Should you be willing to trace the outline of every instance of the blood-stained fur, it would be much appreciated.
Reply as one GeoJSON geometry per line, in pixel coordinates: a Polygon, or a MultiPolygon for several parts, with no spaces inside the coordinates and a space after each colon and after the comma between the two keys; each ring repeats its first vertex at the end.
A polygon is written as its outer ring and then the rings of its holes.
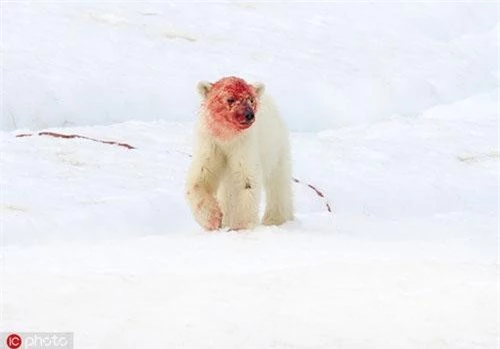
{"type": "Polygon", "coordinates": [[[277,225],[293,218],[293,204],[290,149],[288,132],[272,100],[264,92],[264,86],[260,84],[251,85],[236,77],[226,77],[214,83],[202,82],[198,83],[198,90],[203,98],[196,135],[196,143],[191,166],[188,172],[186,187],[187,199],[196,220],[207,230],[213,230],[223,227],[234,229],[246,229],[255,227],[259,221],[259,205],[263,189],[266,196],[266,209],[261,222],[266,225],[277,225]]]}

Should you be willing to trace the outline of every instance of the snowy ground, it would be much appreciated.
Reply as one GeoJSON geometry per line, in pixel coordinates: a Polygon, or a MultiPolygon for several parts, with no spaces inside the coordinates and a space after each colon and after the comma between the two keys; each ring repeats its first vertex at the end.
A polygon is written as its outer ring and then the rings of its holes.
{"type": "Polygon", "coordinates": [[[76,348],[443,348],[455,349],[497,348],[499,344],[499,126],[498,3],[389,3],[271,4],[253,3],[183,4],[141,3],[45,2],[2,4],[2,129],[0,143],[1,331],[74,331],[76,348]],[[254,231],[205,233],[194,223],[182,194],[198,98],[193,88],[199,79],[212,79],[231,74],[266,82],[292,131],[294,176],[321,189],[335,211],[329,215],[324,204],[308,187],[294,184],[298,219],[280,227],[258,227],[254,231]],[[67,140],[41,136],[15,138],[16,134],[44,129],[130,143],[136,150],[79,139],[67,140]]]}

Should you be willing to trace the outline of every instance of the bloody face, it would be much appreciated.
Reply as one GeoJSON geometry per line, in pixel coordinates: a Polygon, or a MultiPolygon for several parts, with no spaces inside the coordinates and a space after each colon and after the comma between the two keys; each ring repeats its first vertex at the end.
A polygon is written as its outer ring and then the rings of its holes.
{"type": "Polygon", "coordinates": [[[205,106],[207,113],[207,123],[214,136],[224,140],[229,139],[247,129],[254,123],[258,105],[257,94],[254,87],[248,84],[242,79],[234,77],[228,77],[220,80],[213,84],[206,95],[205,106]]]}

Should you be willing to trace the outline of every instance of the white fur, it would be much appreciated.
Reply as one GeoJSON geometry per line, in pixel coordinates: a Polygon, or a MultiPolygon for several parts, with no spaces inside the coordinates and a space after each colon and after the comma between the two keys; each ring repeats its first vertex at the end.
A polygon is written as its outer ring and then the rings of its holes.
{"type": "MultiPolygon", "coordinates": [[[[228,141],[222,141],[213,137],[206,126],[204,114],[207,112],[202,107],[198,124],[196,142],[192,163],[187,176],[187,198],[195,218],[205,229],[211,230],[226,227],[234,229],[247,229],[256,226],[259,221],[259,206],[262,190],[265,189],[266,207],[262,222],[266,225],[278,225],[293,218],[292,180],[289,135],[285,125],[279,116],[276,107],[270,97],[264,94],[260,98],[259,108],[252,126],[228,141]]],[[[259,93],[263,92],[263,84],[255,86],[259,93]]],[[[203,90],[199,90],[203,96],[203,90]]]]}

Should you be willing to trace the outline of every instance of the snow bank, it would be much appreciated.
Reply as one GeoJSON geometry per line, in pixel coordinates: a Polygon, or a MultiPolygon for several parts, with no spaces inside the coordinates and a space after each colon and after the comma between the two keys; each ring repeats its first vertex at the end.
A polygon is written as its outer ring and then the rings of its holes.
{"type": "Polygon", "coordinates": [[[264,81],[275,96],[292,130],[318,130],[380,121],[395,116],[418,116],[430,107],[459,100],[479,92],[486,92],[498,86],[498,17],[496,3],[299,3],[286,5],[273,3],[223,3],[215,4],[79,2],[69,4],[44,2],[8,2],[3,5],[2,17],[3,95],[1,129],[8,130],[23,128],[38,129],[56,126],[107,124],[129,120],[193,121],[198,101],[194,86],[198,80],[213,80],[226,75],[240,75],[251,81],[264,81]]]}

